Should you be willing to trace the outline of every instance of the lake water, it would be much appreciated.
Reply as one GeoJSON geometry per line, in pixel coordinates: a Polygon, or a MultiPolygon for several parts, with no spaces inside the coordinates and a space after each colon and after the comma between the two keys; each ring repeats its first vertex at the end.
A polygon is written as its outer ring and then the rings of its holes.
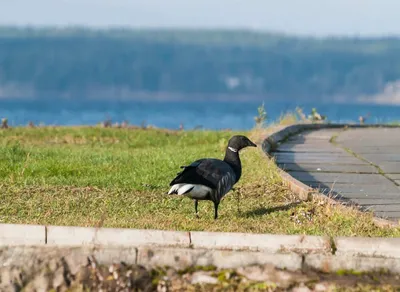
{"type": "MultiPolygon", "coordinates": [[[[0,117],[7,117],[11,126],[26,125],[30,120],[37,124],[42,123],[48,125],[94,125],[109,118],[114,122],[121,122],[125,120],[132,124],[139,125],[143,123],[163,128],[178,129],[181,122],[187,130],[198,126],[207,129],[223,129],[227,128],[241,130],[251,129],[254,125],[254,118],[257,114],[257,108],[262,102],[213,102],[205,101],[183,102],[145,102],[139,101],[120,102],[100,101],[90,102],[48,101],[32,101],[0,100],[0,117]]],[[[330,104],[326,103],[314,104],[287,102],[265,101],[265,108],[268,114],[268,122],[276,121],[280,115],[288,111],[293,111],[296,106],[300,106],[306,114],[310,113],[312,107],[316,107],[321,114],[326,115],[331,122],[357,122],[360,115],[371,114],[366,123],[383,123],[395,121],[400,121],[400,106],[341,104],[330,104]]]]}

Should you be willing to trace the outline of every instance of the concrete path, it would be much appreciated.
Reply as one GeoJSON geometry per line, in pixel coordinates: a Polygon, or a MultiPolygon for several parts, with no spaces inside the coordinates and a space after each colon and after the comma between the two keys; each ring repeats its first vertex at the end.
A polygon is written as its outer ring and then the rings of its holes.
{"type": "Polygon", "coordinates": [[[345,201],[357,203],[364,209],[373,210],[376,216],[396,221],[400,220],[400,128],[364,128],[362,129],[324,129],[304,132],[290,137],[287,141],[280,145],[276,151],[272,153],[275,157],[278,165],[297,179],[309,186],[319,188],[323,193],[335,196],[345,201]]]}

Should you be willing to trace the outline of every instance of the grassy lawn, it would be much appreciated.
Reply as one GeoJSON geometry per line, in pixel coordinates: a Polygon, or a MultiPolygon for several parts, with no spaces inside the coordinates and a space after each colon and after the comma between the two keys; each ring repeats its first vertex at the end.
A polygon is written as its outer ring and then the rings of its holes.
{"type": "MultiPolygon", "coordinates": [[[[18,223],[118,227],[161,229],[245,232],[325,235],[400,236],[400,229],[376,227],[370,214],[361,213],[355,210],[318,201],[297,203],[297,198],[282,184],[275,165],[262,152],[261,147],[244,150],[242,154],[243,174],[234,191],[230,192],[221,203],[218,221],[213,220],[213,207],[211,202],[200,201],[199,205],[200,219],[195,219],[193,203],[190,199],[166,195],[170,181],[180,170],[179,166],[203,157],[223,158],[224,152],[228,139],[239,132],[220,131],[179,131],[77,127],[48,128],[14,128],[0,131],[0,223],[18,223]]],[[[241,132],[256,140],[261,136],[253,132],[241,132]]]]}

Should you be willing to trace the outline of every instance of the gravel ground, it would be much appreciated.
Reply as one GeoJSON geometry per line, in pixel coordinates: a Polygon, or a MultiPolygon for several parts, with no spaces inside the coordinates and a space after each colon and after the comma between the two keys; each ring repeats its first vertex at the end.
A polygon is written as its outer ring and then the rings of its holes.
{"type": "Polygon", "coordinates": [[[95,258],[88,257],[87,264],[75,267],[70,267],[64,258],[59,258],[38,264],[36,268],[25,269],[20,267],[9,266],[0,268],[0,291],[116,291],[250,291],[372,291],[400,291],[400,276],[386,273],[358,273],[354,271],[341,271],[334,274],[326,274],[313,271],[299,272],[294,272],[277,269],[271,265],[253,266],[242,267],[234,270],[219,270],[212,267],[193,267],[183,271],[179,271],[169,268],[147,269],[141,266],[119,263],[108,266],[98,264],[95,258]]]}

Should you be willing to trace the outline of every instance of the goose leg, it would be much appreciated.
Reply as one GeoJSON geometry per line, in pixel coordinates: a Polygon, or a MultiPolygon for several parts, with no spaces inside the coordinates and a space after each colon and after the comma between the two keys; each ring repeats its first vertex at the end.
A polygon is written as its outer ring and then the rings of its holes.
{"type": "Polygon", "coordinates": [[[195,212],[196,218],[199,218],[198,213],[198,200],[195,199],[194,202],[195,200],[194,204],[195,208],[195,212]]]}
{"type": "Polygon", "coordinates": [[[219,202],[214,202],[214,208],[215,210],[214,219],[217,219],[218,217],[218,210],[219,202]]]}
{"type": "Polygon", "coordinates": [[[237,211],[240,216],[241,211],[240,210],[240,195],[241,195],[239,191],[237,193],[235,190],[235,192],[237,195],[237,211]]]}

